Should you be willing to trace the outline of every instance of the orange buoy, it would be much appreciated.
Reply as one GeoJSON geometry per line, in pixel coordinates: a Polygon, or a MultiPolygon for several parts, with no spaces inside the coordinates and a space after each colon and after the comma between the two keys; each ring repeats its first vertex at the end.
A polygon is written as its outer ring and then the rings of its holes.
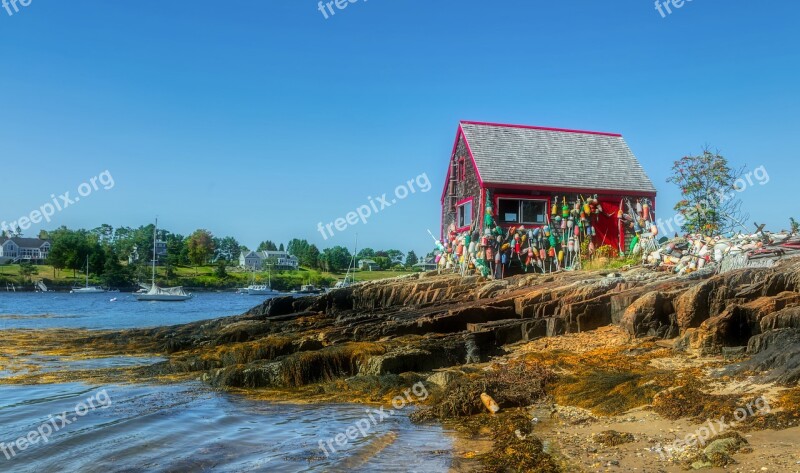
{"type": "Polygon", "coordinates": [[[499,405],[496,402],[492,397],[485,393],[482,393],[480,396],[482,402],[485,407],[489,410],[492,415],[496,414],[500,409],[499,405]]]}

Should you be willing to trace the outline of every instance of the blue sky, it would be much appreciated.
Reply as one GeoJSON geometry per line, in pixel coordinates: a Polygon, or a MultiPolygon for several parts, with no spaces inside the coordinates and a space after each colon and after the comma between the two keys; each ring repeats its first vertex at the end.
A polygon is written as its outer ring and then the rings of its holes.
{"type": "Polygon", "coordinates": [[[263,239],[307,238],[321,247],[352,244],[357,232],[362,246],[427,252],[439,223],[441,187],[459,119],[621,132],[659,190],[659,217],[671,216],[678,193],[666,180],[672,161],[707,145],[717,148],[735,164],[767,168],[771,181],[740,194],[752,217],[776,230],[787,226],[789,216],[800,217],[793,195],[798,179],[800,80],[797,24],[800,3],[694,0],[663,19],[650,0],[587,1],[485,1],[360,0],[326,20],[312,0],[124,2],[34,0],[11,16],[0,8],[0,42],[3,51],[0,78],[0,220],[12,221],[65,192],[107,169],[114,176],[114,189],[97,192],[57,214],[50,224],[33,226],[26,234],[61,225],[90,228],[103,224],[139,226],[156,217],[170,230],[186,234],[203,227],[220,236],[232,235],[251,247],[263,239]],[[317,230],[317,222],[327,223],[424,172],[430,177],[432,191],[414,195],[325,241],[317,230]]]}

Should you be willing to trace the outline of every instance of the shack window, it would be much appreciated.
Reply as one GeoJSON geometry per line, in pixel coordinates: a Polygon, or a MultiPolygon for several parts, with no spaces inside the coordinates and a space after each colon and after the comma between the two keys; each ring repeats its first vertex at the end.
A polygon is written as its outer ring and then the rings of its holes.
{"type": "Polygon", "coordinates": [[[473,201],[469,200],[457,206],[457,227],[462,228],[469,227],[472,223],[472,202],[473,201]]]}
{"type": "Polygon", "coordinates": [[[525,199],[510,199],[500,198],[498,208],[500,220],[505,223],[528,224],[546,224],[547,201],[543,200],[525,199]]]}
{"type": "Polygon", "coordinates": [[[466,158],[462,157],[458,159],[458,180],[463,182],[466,178],[466,164],[465,159],[466,158]]]}

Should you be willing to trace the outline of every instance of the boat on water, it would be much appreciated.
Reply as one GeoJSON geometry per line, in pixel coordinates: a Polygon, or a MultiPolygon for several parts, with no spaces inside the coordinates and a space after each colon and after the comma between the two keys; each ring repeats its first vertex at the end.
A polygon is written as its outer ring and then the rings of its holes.
{"type": "Polygon", "coordinates": [[[70,290],[70,294],[91,294],[106,293],[106,290],[96,286],[89,286],[89,258],[87,254],[86,260],[85,287],[75,287],[70,290]]]}
{"type": "Polygon", "coordinates": [[[262,296],[266,295],[271,296],[282,294],[278,291],[272,289],[271,284],[271,270],[268,273],[268,284],[255,284],[255,272],[253,272],[253,276],[252,283],[246,289],[247,294],[252,295],[257,295],[262,296]]]}
{"type": "Polygon", "coordinates": [[[134,297],[139,301],[166,302],[177,302],[186,301],[193,298],[193,295],[186,293],[182,287],[162,288],[155,285],[147,292],[143,293],[134,293],[134,297]]]}
{"type": "Polygon", "coordinates": [[[322,289],[318,288],[312,284],[305,284],[307,285],[302,285],[300,290],[293,291],[293,294],[298,295],[315,295],[320,294],[324,292],[322,289]]]}
{"type": "Polygon", "coordinates": [[[340,289],[348,287],[355,283],[355,276],[356,258],[357,252],[358,236],[356,235],[355,245],[353,253],[345,276],[343,280],[338,281],[333,287],[328,289],[328,291],[335,289],[340,289]]]}
{"type": "Polygon", "coordinates": [[[252,285],[247,287],[247,293],[250,295],[279,295],[280,292],[272,289],[269,285],[252,285]]]}
{"type": "Polygon", "coordinates": [[[157,242],[157,218],[156,220],[153,244],[152,277],[152,282],[147,292],[139,291],[133,294],[137,301],[152,302],[180,302],[192,299],[194,295],[186,293],[182,287],[161,288],[157,285],[155,280],[156,272],[157,250],[156,246],[157,242]]]}

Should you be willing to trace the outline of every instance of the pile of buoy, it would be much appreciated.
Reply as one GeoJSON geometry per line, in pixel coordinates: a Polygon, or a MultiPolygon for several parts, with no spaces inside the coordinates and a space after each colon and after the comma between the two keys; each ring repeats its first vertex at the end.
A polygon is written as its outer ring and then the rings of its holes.
{"type": "MultiPolygon", "coordinates": [[[[482,219],[475,219],[468,229],[458,229],[452,223],[440,240],[430,234],[435,242],[435,262],[441,270],[455,270],[464,275],[476,272],[485,277],[503,278],[511,263],[526,271],[546,273],[563,270],[581,269],[581,259],[594,256],[595,250],[596,224],[599,217],[618,219],[619,254],[637,254],[657,248],[655,241],[658,231],[654,218],[653,205],[649,199],[641,198],[634,202],[626,198],[621,199],[618,214],[606,214],[596,195],[587,197],[580,195],[553,197],[550,208],[545,211],[545,222],[527,229],[524,225],[502,227],[496,222],[491,193],[487,193],[482,219]],[[627,246],[625,240],[626,230],[635,235],[627,246]]],[[[606,233],[600,238],[605,241],[606,233]]]]}
{"type": "Polygon", "coordinates": [[[580,196],[569,204],[566,197],[555,198],[543,225],[527,229],[525,225],[517,225],[504,228],[496,222],[491,199],[489,195],[482,219],[474,221],[468,230],[459,232],[452,223],[442,241],[430,236],[436,241],[435,261],[441,270],[455,269],[464,274],[476,271],[485,277],[503,278],[510,264],[516,264],[525,271],[546,273],[567,269],[578,269],[581,264],[582,243],[586,242],[585,252],[590,256],[595,250],[592,238],[597,234],[592,220],[604,210],[596,196],[585,198],[580,196]]]}
{"type": "Polygon", "coordinates": [[[673,239],[669,241],[659,249],[646,255],[646,262],[663,270],[672,271],[679,274],[687,274],[701,269],[710,265],[720,264],[726,261],[736,261],[739,268],[747,266],[750,261],[762,258],[779,258],[788,253],[795,252],[795,239],[788,232],[772,233],[760,231],[752,234],[740,234],[730,237],[717,236],[713,237],[695,234],[673,239]]]}

